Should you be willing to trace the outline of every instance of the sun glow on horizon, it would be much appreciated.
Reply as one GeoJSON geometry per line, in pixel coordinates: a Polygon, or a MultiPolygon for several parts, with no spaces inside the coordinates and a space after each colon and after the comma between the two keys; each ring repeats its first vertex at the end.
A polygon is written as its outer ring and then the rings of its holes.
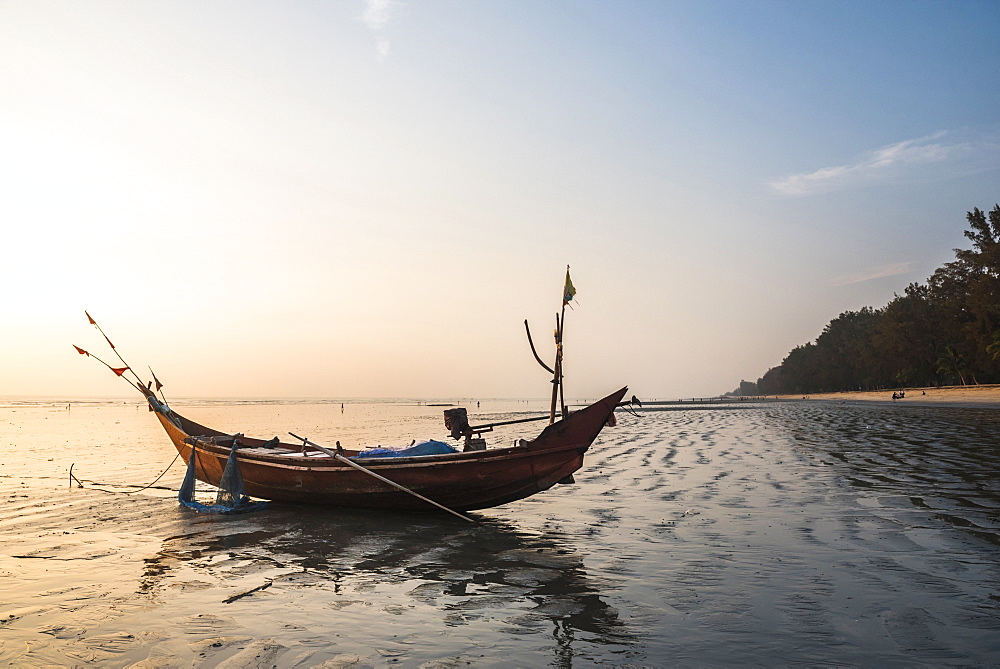
{"type": "Polygon", "coordinates": [[[564,266],[570,263],[580,299],[567,328],[567,367],[572,393],[591,398],[628,383],[639,395],[670,397],[716,395],[762,373],[843,310],[883,304],[911,278],[921,281],[960,244],[965,210],[992,206],[1000,163],[994,105],[999,56],[975,47],[997,28],[997,17],[975,5],[962,14],[924,5],[900,17],[885,7],[816,6],[788,12],[782,2],[721,8],[696,2],[517,6],[373,0],[344,3],[64,3],[0,2],[0,213],[4,235],[0,394],[81,395],[119,393],[113,380],[75,358],[70,344],[88,347],[87,308],[140,366],[151,364],[187,396],[536,396],[548,382],[529,354],[521,322],[527,317],[538,345],[548,351],[564,266]],[[810,38],[818,21],[859,48],[847,51],[810,38]],[[909,32],[922,34],[929,55],[892,50],[893,39],[909,32]],[[867,72],[863,85],[841,72],[867,72]]]}

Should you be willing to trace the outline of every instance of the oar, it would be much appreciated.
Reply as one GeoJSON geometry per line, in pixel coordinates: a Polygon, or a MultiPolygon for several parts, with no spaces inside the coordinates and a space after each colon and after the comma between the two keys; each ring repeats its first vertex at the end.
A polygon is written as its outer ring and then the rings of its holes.
{"type": "Polygon", "coordinates": [[[308,440],[293,433],[289,432],[290,435],[299,440],[316,448],[322,452],[332,457],[379,480],[391,485],[403,491],[471,523],[478,524],[474,519],[459,513],[411,490],[380,475],[335,452],[308,440]]]}

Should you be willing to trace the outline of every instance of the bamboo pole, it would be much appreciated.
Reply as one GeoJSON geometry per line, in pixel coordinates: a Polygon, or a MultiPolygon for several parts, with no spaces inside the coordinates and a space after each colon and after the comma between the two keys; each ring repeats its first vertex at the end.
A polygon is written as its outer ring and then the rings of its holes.
{"type": "Polygon", "coordinates": [[[562,373],[561,369],[562,361],[561,332],[561,320],[558,313],[556,316],[556,328],[554,332],[554,336],[556,347],[556,355],[554,365],[553,378],[552,382],[553,386],[550,407],[550,424],[555,423],[556,408],[562,373]]]}
{"type": "Polygon", "coordinates": [[[567,303],[564,299],[562,304],[560,322],[558,347],[559,363],[559,383],[558,383],[560,399],[560,407],[562,419],[567,416],[567,410],[565,402],[564,393],[563,362],[563,345],[565,314],[565,308],[567,303]]]}

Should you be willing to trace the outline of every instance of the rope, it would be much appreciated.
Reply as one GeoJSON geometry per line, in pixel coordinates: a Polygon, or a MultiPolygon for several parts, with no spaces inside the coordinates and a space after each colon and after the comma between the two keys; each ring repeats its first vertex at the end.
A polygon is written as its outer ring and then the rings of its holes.
{"type": "MultiPolygon", "coordinates": [[[[178,452],[166,469],[149,484],[137,490],[131,491],[124,491],[108,490],[100,488],[89,488],[92,490],[96,490],[102,492],[114,494],[124,494],[129,495],[137,493],[150,488],[166,474],[180,456],[180,452],[178,452]]],[[[79,479],[71,474],[72,478],[77,480],[82,488],[83,482],[79,479]]],[[[172,488],[164,488],[162,489],[173,490],[172,488]]],[[[104,484],[98,483],[97,485],[106,485],[104,484]]]]}

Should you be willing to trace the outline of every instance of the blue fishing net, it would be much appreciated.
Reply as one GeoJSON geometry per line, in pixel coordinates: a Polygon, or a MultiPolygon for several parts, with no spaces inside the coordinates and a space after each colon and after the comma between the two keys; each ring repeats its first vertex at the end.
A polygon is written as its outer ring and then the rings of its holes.
{"type": "Polygon", "coordinates": [[[194,500],[195,474],[197,450],[193,449],[189,460],[186,474],[178,493],[178,500],[183,506],[201,513],[222,514],[246,513],[263,509],[267,506],[267,502],[254,502],[246,494],[237,456],[237,443],[235,439],[224,469],[215,504],[205,505],[194,500]]]}
{"type": "Polygon", "coordinates": [[[376,448],[368,449],[359,454],[356,458],[395,457],[408,457],[456,453],[460,451],[443,442],[432,440],[428,440],[413,444],[409,447],[400,449],[382,448],[376,448]]]}

